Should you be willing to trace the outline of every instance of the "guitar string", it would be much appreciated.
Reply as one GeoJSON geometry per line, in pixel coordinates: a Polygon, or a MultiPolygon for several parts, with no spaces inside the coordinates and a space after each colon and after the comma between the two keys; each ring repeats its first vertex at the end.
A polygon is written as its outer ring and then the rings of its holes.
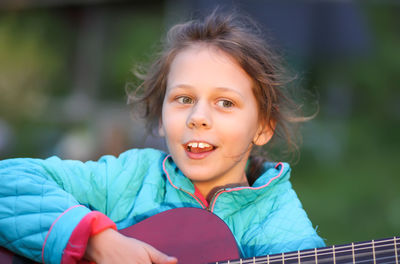
{"type": "MultiPolygon", "coordinates": [[[[270,259],[266,261],[266,259],[262,257],[257,259],[257,261],[265,261],[263,262],[255,262],[252,260],[246,259],[242,259],[242,264],[249,263],[263,263],[278,262],[282,262],[280,258],[270,259]]],[[[354,263],[354,261],[352,257],[348,256],[336,256],[336,260],[340,260],[338,261],[340,262],[344,260],[352,260],[347,263],[354,263]]],[[[332,259],[320,259],[319,258],[318,263],[324,263],[329,262],[327,263],[332,263],[332,259]]],[[[394,258],[394,256],[384,256],[376,258],[377,261],[383,260],[389,258],[394,258]]],[[[300,259],[300,263],[316,263],[315,261],[311,260],[301,261],[300,259]]],[[[368,256],[372,255],[369,253],[365,253],[361,254],[358,254],[359,257],[368,256]]],[[[285,256],[285,261],[296,260],[298,260],[298,258],[286,258],[285,256]]],[[[369,260],[357,260],[356,263],[361,263],[367,261],[371,261],[369,260]]],[[[386,253],[388,252],[392,253],[392,250],[386,250],[382,252],[386,253]]],[[[314,258],[311,256],[306,256],[309,258],[314,258]]],[[[232,262],[232,261],[229,263],[239,263],[237,262],[232,262]]],[[[396,260],[395,263],[397,263],[396,260]]]]}
{"type": "MultiPolygon", "coordinates": [[[[380,263],[397,263],[393,256],[388,256],[384,257],[380,257],[376,259],[380,263]],[[381,262],[388,259],[392,261],[389,262],[381,262]]],[[[343,264],[350,263],[352,264],[357,263],[362,264],[360,263],[366,262],[370,263],[371,261],[370,259],[362,260],[357,260],[356,262],[352,262],[354,261],[350,259],[345,259],[349,261],[343,261],[343,260],[339,263],[343,264]]],[[[332,259],[326,259],[324,260],[318,260],[318,263],[333,263],[332,259]]],[[[308,260],[306,261],[301,261],[302,264],[313,263],[311,264],[316,264],[315,260],[308,260]]],[[[260,260],[255,263],[272,263],[270,262],[266,262],[262,260],[260,260]]],[[[280,263],[279,259],[275,261],[271,262],[273,263],[280,263]]],[[[249,263],[251,262],[243,261],[243,264],[249,263]]],[[[229,262],[233,264],[236,263],[238,262],[229,262]]]]}
{"type": "MultiPolygon", "coordinates": [[[[353,246],[349,245],[351,246],[335,246],[335,254],[353,252],[353,246]]],[[[395,241],[392,239],[388,240],[390,239],[382,241],[376,242],[374,248],[377,249],[382,248],[388,246],[394,245],[393,241],[395,241]]],[[[369,243],[361,243],[359,244],[354,244],[354,252],[371,249],[374,247],[371,247],[369,243]]],[[[317,254],[322,255],[320,256],[327,255],[323,253],[332,253],[332,248],[330,247],[326,247],[328,248],[322,248],[317,250],[317,254]]],[[[312,256],[314,255],[314,251],[309,250],[311,251],[307,251],[301,256],[307,257],[312,256]]],[[[297,252],[290,253],[290,252],[285,254],[285,257],[296,256],[297,256],[297,252]]],[[[400,239],[396,239],[396,242],[400,241],[400,239]]],[[[274,257],[279,259],[279,256],[274,257]]]]}
{"type": "MultiPolygon", "coordinates": [[[[381,262],[378,263],[384,264],[382,263],[389,264],[394,263],[398,263],[394,258],[393,256],[384,256],[386,257],[382,257],[375,259],[381,262]],[[382,261],[386,260],[389,259],[393,261],[386,262],[382,262],[382,261]]],[[[241,263],[245,264],[247,263],[271,263],[270,261],[266,261],[265,259],[259,260],[261,259],[256,260],[256,262],[252,261],[254,260],[247,259],[243,260],[243,258],[241,263]]],[[[315,260],[309,260],[305,261],[301,261],[302,264],[314,264],[316,263],[315,260]]],[[[371,260],[370,259],[367,259],[363,260],[357,260],[356,263],[360,264],[365,262],[370,263],[371,260]]],[[[331,259],[328,259],[320,261],[317,263],[332,263],[332,261],[331,259]]],[[[354,264],[353,260],[345,262],[339,262],[342,264],[346,264],[350,263],[354,264]]],[[[228,263],[232,264],[236,264],[241,262],[235,261],[231,261],[228,263]]],[[[273,263],[279,262],[279,260],[275,260],[271,262],[273,263]]],[[[228,262],[219,262],[222,264],[228,262]]],[[[287,258],[286,261],[288,260],[287,258]]]]}
{"type": "MultiPolygon", "coordinates": [[[[376,260],[382,261],[378,263],[385,264],[397,264],[398,262],[391,257],[386,257],[384,258],[379,258],[376,260]],[[389,259],[392,261],[389,261],[381,262],[385,260],[389,259]]],[[[270,262],[268,262],[264,260],[265,261],[247,262],[248,261],[242,262],[243,264],[250,263],[262,264],[265,263],[270,264],[270,262]]],[[[370,263],[371,262],[368,258],[368,260],[362,260],[355,262],[358,264],[366,263],[370,263]]],[[[309,261],[300,262],[303,264],[315,264],[315,261],[311,260],[307,260],[309,261]]],[[[341,262],[341,264],[354,264],[354,262],[353,261],[350,261],[346,262],[341,262]]],[[[236,264],[240,262],[235,261],[231,261],[230,264],[236,264]]],[[[219,262],[219,263],[223,264],[225,262],[219,262]]],[[[327,263],[333,263],[331,262],[333,261],[329,262],[327,263]]]]}
{"type": "MultiPolygon", "coordinates": [[[[366,250],[373,248],[378,249],[386,246],[390,246],[393,244],[397,244],[400,240],[400,238],[393,238],[384,240],[376,241],[375,242],[373,247],[370,246],[372,242],[362,242],[354,244],[354,251],[353,249],[353,245],[347,246],[347,245],[335,247],[335,255],[340,254],[351,252],[355,253],[359,256],[363,256],[370,255],[370,253],[356,253],[357,251],[366,250]],[[360,247],[364,245],[366,247],[360,247]]],[[[333,253],[331,246],[326,248],[322,248],[317,250],[318,256],[325,256],[333,253]]],[[[291,253],[284,253],[285,260],[289,260],[298,259],[298,252],[291,253]]],[[[269,261],[274,261],[282,259],[282,253],[277,255],[271,255],[267,256],[269,261]]],[[[307,255],[300,255],[300,258],[314,257],[314,250],[309,252],[303,252],[307,255]]],[[[388,249],[384,251],[379,251],[379,253],[384,253],[394,251],[392,249],[388,249]]],[[[347,256],[336,256],[336,258],[341,259],[345,258],[347,256]]],[[[265,260],[265,257],[260,257],[259,260],[265,260]]],[[[247,262],[242,262],[245,263],[247,262]]]]}
{"type": "MultiPolygon", "coordinates": [[[[347,258],[351,258],[352,259],[353,254],[349,255],[339,256],[336,254],[341,254],[351,252],[353,251],[346,250],[347,251],[335,251],[335,254],[336,260],[342,260],[347,258]]],[[[358,252],[355,249],[354,253],[359,257],[366,256],[371,256],[371,252],[358,252]]],[[[333,251],[328,251],[330,252],[321,253],[317,253],[319,258],[320,257],[333,255],[333,251]]],[[[293,260],[298,259],[298,257],[293,255],[294,254],[288,255],[285,254],[285,259],[288,260],[293,260]]],[[[311,252],[308,253],[310,254],[301,256],[300,255],[300,259],[311,258],[315,255],[311,252]]],[[[388,249],[384,250],[380,250],[379,252],[380,254],[385,253],[392,253],[395,251],[392,249],[388,249]]],[[[282,258],[278,257],[270,257],[271,262],[272,261],[278,261],[282,258]]],[[[263,260],[263,256],[259,259],[263,260]]],[[[363,250],[365,249],[367,248],[363,248],[363,250]]]]}
{"type": "MultiPolygon", "coordinates": [[[[335,255],[343,253],[353,252],[352,246],[339,246],[335,247],[335,255]]],[[[317,251],[317,255],[322,256],[332,254],[332,249],[333,248],[330,247],[326,248],[322,248],[318,250],[317,251]]],[[[364,250],[373,249],[370,246],[357,248],[357,246],[361,246],[370,245],[367,243],[362,243],[358,244],[354,244],[354,253],[364,250]]],[[[375,245],[380,244],[379,246],[375,246],[376,249],[392,245],[391,243],[386,243],[388,242],[392,242],[395,240],[391,239],[393,240],[388,240],[376,242],[375,245]]],[[[285,258],[288,259],[291,257],[299,258],[297,252],[291,252],[293,253],[288,252],[290,253],[285,253],[285,258]]],[[[308,251],[310,252],[305,252],[300,256],[304,258],[306,257],[310,257],[314,256],[314,251],[308,251]]],[[[281,254],[277,255],[270,255],[270,260],[274,260],[279,259],[281,258],[281,254]]],[[[400,240],[400,239],[396,239],[396,242],[400,240]]],[[[387,250],[391,251],[393,250],[389,249],[387,250]]],[[[360,256],[360,253],[356,253],[359,254],[360,256]]]]}

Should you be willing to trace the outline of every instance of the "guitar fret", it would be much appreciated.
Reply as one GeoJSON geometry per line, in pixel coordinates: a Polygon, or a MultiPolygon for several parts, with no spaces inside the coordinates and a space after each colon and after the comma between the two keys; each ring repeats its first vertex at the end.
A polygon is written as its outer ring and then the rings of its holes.
{"type": "Polygon", "coordinates": [[[376,260],[375,245],[374,240],[372,240],[372,244],[373,258],[374,264],[376,264],[376,260]]]}
{"type": "Polygon", "coordinates": [[[298,264],[301,264],[300,251],[299,249],[297,252],[298,264]]]}
{"type": "Polygon", "coordinates": [[[282,264],[285,264],[284,252],[283,254],[282,252],[282,264]]]}
{"type": "Polygon", "coordinates": [[[317,252],[317,248],[314,249],[315,253],[315,264],[318,264],[318,258],[317,255],[318,257],[317,252]]]}
{"type": "Polygon", "coordinates": [[[398,264],[399,264],[398,260],[397,247],[397,238],[395,237],[393,238],[394,242],[395,256],[395,263],[398,264]]]}
{"type": "Polygon", "coordinates": [[[335,246],[332,246],[333,258],[333,264],[336,264],[335,250],[335,246]]]}
{"type": "Polygon", "coordinates": [[[354,243],[352,243],[352,252],[353,264],[355,264],[355,254],[354,247],[354,243]]]}
{"type": "Polygon", "coordinates": [[[255,257],[253,257],[253,264],[256,264],[255,259],[255,257]]]}

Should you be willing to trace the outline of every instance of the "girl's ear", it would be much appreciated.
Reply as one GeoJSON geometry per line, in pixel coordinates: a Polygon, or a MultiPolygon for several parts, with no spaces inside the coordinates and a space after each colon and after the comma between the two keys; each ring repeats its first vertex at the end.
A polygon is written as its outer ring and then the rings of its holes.
{"type": "Polygon", "coordinates": [[[260,125],[259,131],[258,132],[253,140],[253,143],[256,145],[260,146],[264,145],[269,142],[272,137],[274,133],[276,122],[271,122],[271,124],[269,125],[260,125]]]}
{"type": "Polygon", "coordinates": [[[165,135],[164,129],[163,126],[162,121],[160,118],[159,123],[158,133],[160,137],[164,137],[165,135]]]}

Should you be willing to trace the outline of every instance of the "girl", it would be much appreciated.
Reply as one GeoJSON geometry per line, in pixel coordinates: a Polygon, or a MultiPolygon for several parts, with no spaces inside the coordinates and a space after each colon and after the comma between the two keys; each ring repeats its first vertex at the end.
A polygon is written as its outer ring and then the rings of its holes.
{"type": "Polygon", "coordinates": [[[282,91],[278,76],[280,72],[271,53],[253,26],[235,15],[220,15],[215,12],[203,20],[197,20],[174,26],[168,33],[163,53],[150,68],[139,90],[144,92],[130,95],[131,102],[144,104],[150,129],[156,127],[160,135],[165,137],[170,155],[154,149],[131,149],[117,157],[105,156],[96,162],[63,161],[55,156],[45,160],[31,159],[16,159],[1,161],[0,166],[1,183],[0,188],[0,245],[33,259],[47,263],[73,263],[89,259],[98,263],[176,263],[176,259],[165,255],[148,244],[122,235],[115,230],[130,226],[157,213],[176,207],[197,207],[207,209],[224,220],[233,233],[243,258],[288,251],[325,246],[322,240],[315,232],[289,182],[290,167],[285,163],[259,162],[249,156],[254,147],[267,144],[271,139],[282,137],[292,145],[288,124],[299,119],[290,111],[289,101],[282,91]]]}

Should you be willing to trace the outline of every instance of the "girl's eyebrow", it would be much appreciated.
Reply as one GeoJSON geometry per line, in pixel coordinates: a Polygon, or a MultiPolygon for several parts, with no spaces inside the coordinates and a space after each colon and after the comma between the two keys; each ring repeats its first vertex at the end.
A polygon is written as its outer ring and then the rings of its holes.
{"type": "MultiPolygon", "coordinates": [[[[245,99],[243,95],[238,91],[237,91],[234,89],[226,87],[215,87],[216,90],[220,92],[232,92],[237,95],[243,99],[245,99]]],[[[195,89],[195,87],[187,84],[176,84],[178,85],[174,85],[168,90],[179,89],[187,89],[191,90],[195,89]]]]}
{"type": "Polygon", "coordinates": [[[216,87],[216,89],[222,92],[232,92],[237,95],[241,97],[243,99],[245,99],[243,95],[238,91],[234,89],[225,87],[216,87]]]}
{"type": "Polygon", "coordinates": [[[186,89],[184,88],[188,89],[192,89],[195,87],[185,84],[179,84],[171,86],[170,87],[169,89],[177,89],[181,88],[186,89]]]}

